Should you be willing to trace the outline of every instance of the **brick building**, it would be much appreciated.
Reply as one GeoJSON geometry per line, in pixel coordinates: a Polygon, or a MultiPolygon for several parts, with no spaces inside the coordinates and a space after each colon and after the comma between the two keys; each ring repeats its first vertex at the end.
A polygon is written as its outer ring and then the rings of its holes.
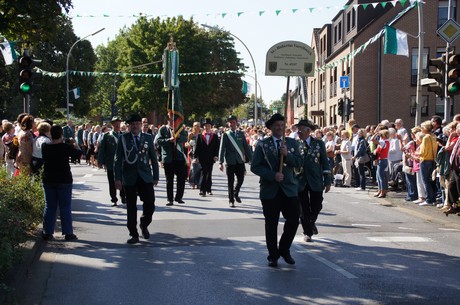
{"type": "MultiPolygon", "coordinates": [[[[409,57],[384,54],[384,26],[388,24],[413,36],[418,36],[418,7],[415,1],[392,1],[396,6],[390,5],[388,1],[349,0],[345,5],[346,9],[341,10],[330,23],[313,30],[311,46],[315,51],[317,64],[315,76],[306,79],[306,88],[299,94],[290,96],[294,98],[304,94],[306,103],[292,103],[298,107],[296,113],[307,113],[318,126],[329,126],[343,124],[344,118],[338,114],[338,100],[344,97],[343,89],[340,88],[340,76],[349,76],[349,87],[345,93],[354,103],[354,111],[350,116],[363,126],[376,123],[384,119],[392,121],[401,117],[409,128],[415,124],[415,105],[417,85],[418,38],[408,37],[409,57]]],[[[423,4],[424,47],[423,52],[423,78],[428,77],[428,59],[441,56],[446,51],[446,42],[435,32],[448,18],[448,1],[430,0],[423,4]]],[[[444,118],[444,102],[424,86],[422,90],[421,107],[421,122],[436,114],[444,118]]],[[[460,100],[460,95],[452,98],[450,118],[454,114],[460,112],[460,105],[455,104],[455,100],[460,100]]],[[[453,4],[452,14],[455,21],[458,15],[457,0],[452,0],[453,4]]],[[[460,53],[460,39],[451,45],[452,49],[460,53]]]]}

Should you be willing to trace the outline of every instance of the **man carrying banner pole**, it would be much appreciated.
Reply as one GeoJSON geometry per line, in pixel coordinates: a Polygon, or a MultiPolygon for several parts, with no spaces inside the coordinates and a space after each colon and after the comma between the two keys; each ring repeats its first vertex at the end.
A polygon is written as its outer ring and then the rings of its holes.
{"type": "Polygon", "coordinates": [[[167,185],[167,206],[173,205],[173,200],[181,204],[185,203],[182,199],[185,187],[186,171],[186,157],[184,151],[184,143],[187,142],[187,135],[183,125],[184,117],[180,96],[178,75],[179,59],[179,54],[172,37],[164,51],[163,60],[163,79],[165,88],[168,90],[168,124],[160,128],[155,141],[161,148],[161,159],[164,166],[167,185]],[[173,196],[173,188],[174,176],[177,176],[177,191],[175,196],[173,196]]]}

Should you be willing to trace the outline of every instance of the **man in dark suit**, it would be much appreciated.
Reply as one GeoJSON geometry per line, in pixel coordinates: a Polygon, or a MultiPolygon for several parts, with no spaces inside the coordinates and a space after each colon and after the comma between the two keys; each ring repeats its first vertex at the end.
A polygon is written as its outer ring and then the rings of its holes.
{"type": "Polygon", "coordinates": [[[127,205],[127,226],[131,237],[126,243],[134,244],[139,242],[139,235],[137,229],[137,194],[143,202],[143,213],[140,219],[140,227],[142,234],[145,239],[149,239],[150,234],[147,228],[151,222],[155,207],[155,201],[154,188],[157,184],[159,179],[159,174],[158,163],[153,138],[150,134],[145,134],[140,132],[142,127],[141,116],[134,114],[127,121],[130,127],[130,132],[123,134],[119,138],[115,155],[114,164],[115,187],[120,190],[123,186],[125,189],[127,205]]]}
{"type": "Polygon", "coordinates": [[[202,169],[202,182],[200,188],[200,195],[204,197],[207,193],[212,195],[212,172],[214,163],[218,160],[219,143],[218,136],[212,132],[211,128],[212,126],[210,119],[205,119],[204,126],[204,130],[202,134],[197,137],[195,152],[194,156],[198,159],[202,169]]]}
{"type": "Polygon", "coordinates": [[[269,253],[268,260],[269,267],[277,267],[280,255],[289,264],[296,264],[290,253],[290,247],[295,236],[299,222],[299,216],[298,185],[294,173],[294,168],[300,167],[302,163],[302,159],[297,141],[291,138],[284,138],[285,143],[282,143],[285,128],[284,117],[280,114],[276,112],[266,123],[266,127],[271,130],[273,136],[259,141],[256,147],[251,164],[251,171],[260,177],[260,197],[262,204],[265,221],[265,231],[267,248],[269,253]],[[279,218],[281,211],[285,219],[284,230],[278,245],[277,237],[277,233],[279,218]],[[281,160],[282,162],[282,170],[280,171],[281,160]]]}
{"type": "Polygon", "coordinates": [[[240,190],[243,183],[246,170],[245,163],[250,161],[252,158],[252,152],[247,143],[244,132],[237,130],[237,118],[234,116],[230,116],[227,121],[230,128],[227,132],[223,133],[221,137],[221,142],[219,152],[219,157],[220,169],[222,172],[224,168],[223,163],[226,162],[226,172],[228,179],[228,189],[229,203],[230,207],[235,207],[234,201],[241,203],[239,195],[240,190]],[[237,180],[236,186],[234,185],[235,175],[237,180]]]}
{"type": "Polygon", "coordinates": [[[156,143],[161,147],[161,161],[163,164],[166,178],[167,190],[167,206],[173,206],[173,190],[174,176],[176,176],[177,188],[176,194],[174,200],[181,204],[185,203],[182,199],[184,194],[186,174],[186,157],[184,151],[184,144],[188,140],[186,131],[182,130],[177,138],[174,136],[173,125],[173,115],[168,113],[168,124],[161,127],[155,139],[156,143]]]}
{"type": "MultiPolygon", "coordinates": [[[[107,132],[103,134],[98,147],[98,163],[100,167],[105,166],[107,174],[109,185],[109,193],[111,198],[112,206],[117,206],[117,202],[118,200],[115,187],[114,170],[114,159],[116,151],[118,141],[120,134],[120,129],[121,119],[115,116],[111,119],[112,130],[107,132]]],[[[126,200],[124,190],[123,187],[120,191],[121,202],[126,204],[126,200]]]]}
{"type": "Polygon", "coordinates": [[[310,136],[310,133],[315,130],[314,124],[307,120],[302,120],[297,123],[299,139],[299,144],[303,158],[303,164],[297,176],[299,188],[298,196],[301,206],[301,223],[303,228],[304,238],[305,242],[312,242],[311,236],[319,233],[315,223],[322,208],[323,196],[323,190],[327,193],[330,189],[332,181],[332,176],[328,161],[325,145],[322,140],[318,140],[310,136]]]}

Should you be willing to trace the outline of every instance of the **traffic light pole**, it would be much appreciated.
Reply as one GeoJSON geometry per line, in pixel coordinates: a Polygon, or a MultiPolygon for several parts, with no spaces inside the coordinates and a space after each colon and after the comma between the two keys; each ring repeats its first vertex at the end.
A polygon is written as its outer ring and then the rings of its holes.
{"type": "Polygon", "coordinates": [[[29,113],[30,107],[30,96],[29,94],[25,94],[23,100],[23,107],[24,113],[29,113]]]}

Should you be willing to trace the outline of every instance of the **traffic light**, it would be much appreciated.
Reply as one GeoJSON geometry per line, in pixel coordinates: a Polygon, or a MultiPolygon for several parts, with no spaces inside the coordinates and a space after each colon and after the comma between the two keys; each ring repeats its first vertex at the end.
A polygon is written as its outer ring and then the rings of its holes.
{"type": "Polygon", "coordinates": [[[436,80],[436,84],[429,85],[427,90],[429,91],[427,92],[433,92],[439,97],[444,97],[444,92],[445,84],[444,86],[445,66],[445,57],[443,56],[441,57],[429,59],[429,64],[428,62],[429,67],[435,67],[437,71],[429,71],[428,73],[428,77],[436,80]]]}
{"type": "Polygon", "coordinates": [[[447,82],[448,96],[452,96],[460,94],[460,54],[451,54],[453,55],[449,55],[448,66],[447,78],[447,82]]]}
{"type": "Polygon", "coordinates": [[[25,54],[18,58],[19,70],[19,89],[22,94],[30,94],[33,88],[33,83],[34,73],[33,68],[35,67],[35,63],[33,59],[29,56],[25,54]]]}
{"type": "Polygon", "coordinates": [[[347,114],[349,115],[354,112],[354,100],[347,99],[347,114]]]}
{"type": "Polygon", "coordinates": [[[341,97],[338,101],[338,115],[343,116],[344,104],[344,102],[342,98],[341,97]]]}

